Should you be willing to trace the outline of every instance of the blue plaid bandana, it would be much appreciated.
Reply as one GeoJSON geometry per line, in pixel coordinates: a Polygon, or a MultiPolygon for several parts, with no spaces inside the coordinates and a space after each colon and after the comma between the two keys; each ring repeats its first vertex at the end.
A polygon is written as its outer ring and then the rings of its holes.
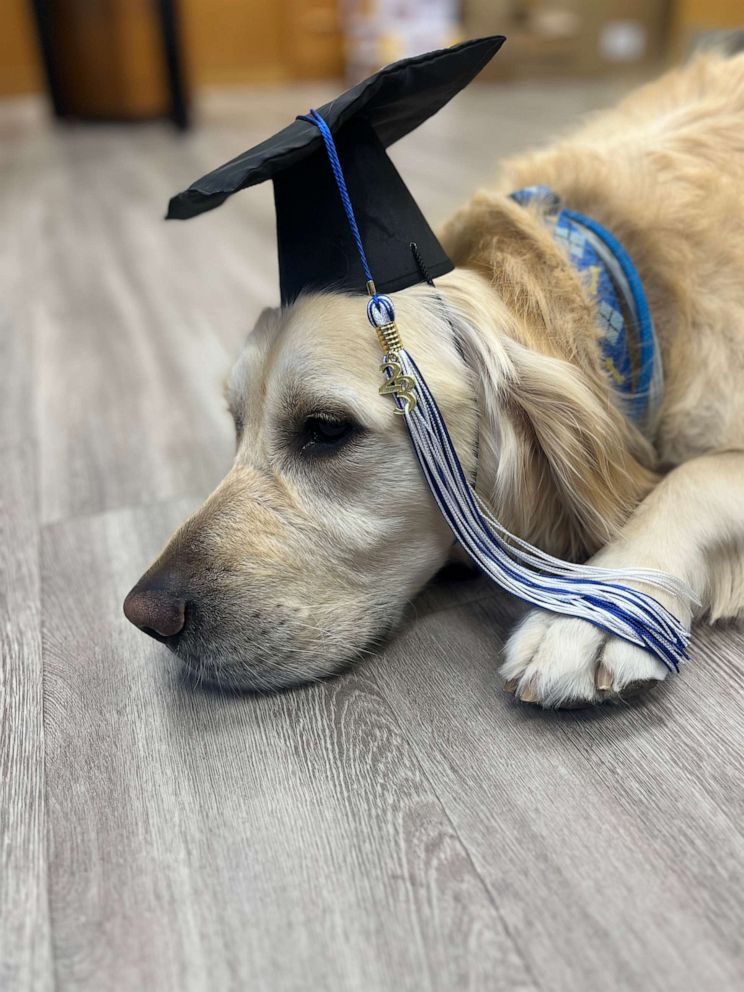
{"type": "Polygon", "coordinates": [[[512,193],[511,198],[522,206],[538,201],[544,208],[544,217],[551,229],[556,242],[564,248],[577,271],[582,274],[597,305],[597,316],[602,333],[601,344],[604,366],[615,389],[622,396],[627,413],[639,426],[651,429],[663,394],[663,372],[655,331],[642,282],[628,254],[614,235],[591,218],[561,206],[559,196],[546,186],[531,186],[512,193]]]}

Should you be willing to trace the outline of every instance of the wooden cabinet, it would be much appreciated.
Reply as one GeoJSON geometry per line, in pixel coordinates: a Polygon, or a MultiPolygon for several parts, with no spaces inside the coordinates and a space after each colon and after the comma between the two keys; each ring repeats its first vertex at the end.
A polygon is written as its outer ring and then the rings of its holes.
{"type": "Polygon", "coordinates": [[[676,51],[681,55],[687,51],[698,35],[706,31],[744,29],[744,0],[676,0],[672,19],[676,51]]]}
{"type": "Polygon", "coordinates": [[[37,91],[43,87],[43,74],[35,36],[30,5],[27,0],[3,0],[0,4],[0,97],[37,91]]]}
{"type": "Polygon", "coordinates": [[[286,81],[343,75],[343,39],[335,0],[190,0],[182,0],[181,5],[186,62],[194,85],[286,81]]]}
{"type": "MultiPolygon", "coordinates": [[[[194,86],[271,82],[343,76],[344,68],[344,46],[337,0],[180,0],[177,10],[185,75],[194,86]]],[[[88,116],[148,116],[158,112],[168,97],[159,24],[163,0],[38,0],[36,6],[44,6],[50,27],[62,41],[60,48],[60,89],[88,116]]],[[[43,84],[40,54],[31,14],[32,0],[2,0],[0,18],[0,95],[38,90],[43,84]]]]}
{"type": "Polygon", "coordinates": [[[181,126],[186,122],[186,105],[174,0],[33,0],[38,43],[55,112],[58,116],[85,119],[137,119],[168,115],[181,126]]]}
{"type": "Polygon", "coordinates": [[[167,112],[169,104],[164,44],[160,20],[160,5],[148,0],[40,0],[36,3],[42,35],[48,50],[57,106],[62,114],[86,118],[137,118],[158,116],[167,112]]]}

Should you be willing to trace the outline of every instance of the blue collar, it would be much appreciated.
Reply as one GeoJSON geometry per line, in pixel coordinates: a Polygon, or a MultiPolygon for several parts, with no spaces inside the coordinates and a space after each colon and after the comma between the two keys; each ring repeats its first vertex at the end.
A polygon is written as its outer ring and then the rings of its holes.
{"type": "Polygon", "coordinates": [[[510,197],[522,206],[539,201],[545,208],[544,218],[551,228],[556,242],[566,249],[573,265],[585,278],[597,305],[597,314],[602,333],[601,346],[604,366],[617,392],[622,396],[627,415],[641,427],[652,426],[663,392],[663,375],[660,352],[643,284],[629,255],[614,235],[595,220],[560,205],[560,198],[546,186],[531,186],[512,193],[510,197]]]}

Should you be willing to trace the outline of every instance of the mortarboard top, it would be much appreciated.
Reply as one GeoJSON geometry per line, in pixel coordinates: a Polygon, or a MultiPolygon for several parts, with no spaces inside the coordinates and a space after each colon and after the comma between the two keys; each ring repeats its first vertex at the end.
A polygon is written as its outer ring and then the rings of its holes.
{"type": "MultiPolygon", "coordinates": [[[[428,272],[435,278],[453,269],[452,265],[387,154],[385,149],[434,114],[481,71],[503,44],[504,38],[496,35],[393,63],[318,109],[333,134],[363,242],[379,292],[393,292],[422,281],[422,275],[409,246],[415,242],[428,272]]],[[[312,123],[296,119],[279,133],[196,181],[170,201],[167,219],[187,219],[217,207],[236,191],[273,179],[282,304],[291,302],[302,290],[364,291],[366,281],[332,174],[321,135],[312,123]]]]}

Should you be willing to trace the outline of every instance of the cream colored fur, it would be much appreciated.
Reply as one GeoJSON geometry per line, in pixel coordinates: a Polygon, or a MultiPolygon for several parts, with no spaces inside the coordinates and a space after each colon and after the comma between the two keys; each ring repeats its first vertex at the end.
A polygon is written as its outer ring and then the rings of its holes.
{"type": "MultiPolygon", "coordinates": [[[[706,57],[645,87],[562,142],[507,164],[496,187],[474,196],[446,225],[441,238],[457,268],[433,289],[422,285],[395,295],[399,326],[442,408],[467,471],[478,470],[478,489],[506,527],[553,553],[608,565],[658,567],[690,583],[700,601],[695,614],[712,620],[741,615],[744,607],[744,58],[706,57]],[[620,410],[601,360],[593,305],[578,277],[537,216],[507,199],[509,190],[537,183],[549,184],[568,203],[611,228],[631,254],[644,280],[662,349],[666,386],[658,421],[644,438],[620,410]]],[[[197,602],[195,634],[178,651],[206,677],[239,685],[273,687],[327,674],[366,649],[400,620],[405,603],[456,551],[419,472],[403,424],[379,392],[379,353],[359,298],[329,294],[301,299],[290,309],[263,314],[231,376],[227,395],[240,431],[235,465],[220,488],[174,538],[154,568],[180,569],[197,602]],[[293,449],[286,440],[306,415],[321,411],[351,417],[361,426],[355,441],[321,460],[293,449]]],[[[503,673],[522,700],[554,705],[617,698],[636,684],[662,679],[666,669],[648,654],[579,620],[532,611],[509,639],[503,673]]],[[[694,619],[689,605],[667,598],[666,605],[687,625],[694,619]]]]}

